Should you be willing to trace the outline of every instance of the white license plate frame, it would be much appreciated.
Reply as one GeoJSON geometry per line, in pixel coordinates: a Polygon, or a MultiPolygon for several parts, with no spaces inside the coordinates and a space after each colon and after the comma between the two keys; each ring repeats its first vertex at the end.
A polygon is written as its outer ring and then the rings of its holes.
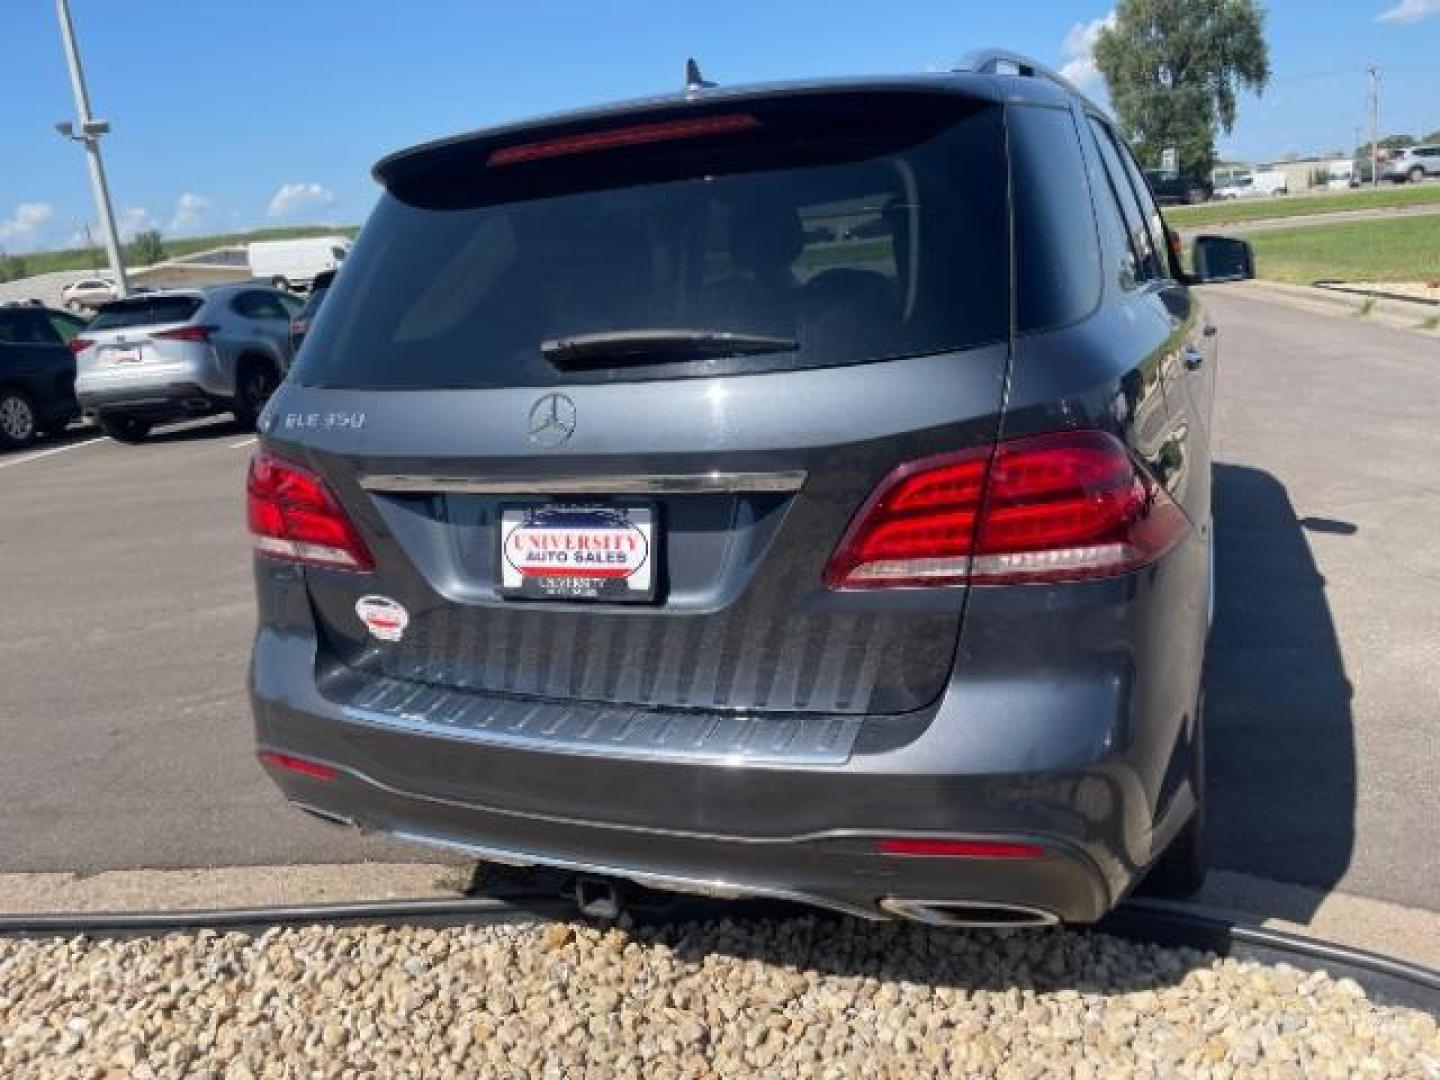
{"type": "Polygon", "coordinates": [[[661,536],[657,510],[651,503],[541,502],[503,505],[497,513],[497,590],[505,599],[558,602],[648,603],[655,599],[658,584],[657,559],[661,536]]]}

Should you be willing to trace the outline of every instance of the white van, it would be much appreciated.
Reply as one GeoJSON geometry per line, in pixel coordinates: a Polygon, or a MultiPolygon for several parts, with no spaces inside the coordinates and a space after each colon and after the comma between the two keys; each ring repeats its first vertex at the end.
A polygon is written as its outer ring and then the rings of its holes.
{"type": "Polygon", "coordinates": [[[351,240],[342,236],[323,236],[307,238],[251,242],[247,247],[247,255],[252,277],[263,280],[280,289],[307,289],[320,272],[337,269],[351,247],[351,240]]]}
{"type": "Polygon", "coordinates": [[[1269,196],[1279,196],[1288,194],[1288,175],[1282,170],[1262,170],[1251,173],[1232,176],[1226,183],[1215,188],[1213,197],[1218,200],[1242,199],[1269,196]]]}

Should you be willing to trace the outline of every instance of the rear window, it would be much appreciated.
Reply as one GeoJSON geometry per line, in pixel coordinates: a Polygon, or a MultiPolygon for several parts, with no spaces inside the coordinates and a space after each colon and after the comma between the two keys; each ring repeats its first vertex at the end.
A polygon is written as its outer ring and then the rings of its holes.
{"type": "Polygon", "coordinates": [[[668,147],[583,154],[511,167],[461,162],[430,183],[410,177],[382,199],[327,299],[327,315],[308,341],[296,377],[312,385],[355,387],[489,387],[715,375],[836,365],[965,348],[1006,338],[1009,301],[1003,132],[998,108],[959,99],[925,100],[913,96],[878,118],[858,108],[791,137],[780,120],[761,114],[757,132],[668,147]],[[794,346],[733,357],[684,349],[568,368],[547,359],[541,344],[580,336],[668,330],[775,337],[794,346]]]}
{"type": "Polygon", "coordinates": [[[113,302],[102,306],[89,325],[89,330],[109,330],[188,321],[201,306],[202,298],[185,296],[150,296],[113,302]]]}

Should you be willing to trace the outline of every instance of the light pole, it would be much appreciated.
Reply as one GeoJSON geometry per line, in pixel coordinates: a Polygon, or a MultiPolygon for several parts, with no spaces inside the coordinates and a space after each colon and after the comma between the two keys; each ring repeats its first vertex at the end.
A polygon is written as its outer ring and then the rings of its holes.
{"type": "Polygon", "coordinates": [[[1380,70],[1378,66],[1372,66],[1367,69],[1369,80],[1369,97],[1371,140],[1372,188],[1378,189],[1380,178],[1378,166],[1379,160],[1378,139],[1379,135],[1380,91],[1380,70]]]}
{"type": "Polygon", "coordinates": [[[78,117],[78,126],[68,121],[57,122],[55,128],[63,137],[84,144],[95,200],[118,298],[125,298],[129,290],[99,147],[99,139],[110,131],[110,122],[92,117],[80,58],[67,0],[56,0],[57,13],[69,68],[78,117]]]}

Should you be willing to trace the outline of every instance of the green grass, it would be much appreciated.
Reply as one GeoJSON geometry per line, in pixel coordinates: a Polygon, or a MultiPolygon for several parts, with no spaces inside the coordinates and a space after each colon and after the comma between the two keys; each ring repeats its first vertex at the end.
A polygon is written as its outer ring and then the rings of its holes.
{"type": "Polygon", "coordinates": [[[1440,207],[1436,214],[1395,219],[1376,219],[1268,231],[1247,237],[1255,248],[1257,272],[1261,278],[1297,284],[1312,284],[1318,281],[1353,281],[1404,282],[1440,280],[1440,207]]]}
{"type": "Polygon", "coordinates": [[[1378,189],[1329,194],[1260,198],[1167,208],[1164,215],[1171,225],[1185,229],[1204,226],[1240,223],[1259,220],[1296,217],[1350,210],[1383,209],[1433,205],[1440,210],[1440,185],[1431,184],[1418,186],[1389,186],[1378,189]]]}
{"type": "MultiPolygon", "coordinates": [[[[359,232],[356,226],[295,226],[261,229],[248,232],[164,240],[163,247],[166,258],[174,258],[216,248],[243,244],[254,241],[340,234],[353,237],[359,232]]],[[[81,249],[23,253],[27,275],[74,270],[104,269],[106,263],[103,249],[81,249]]]]}

